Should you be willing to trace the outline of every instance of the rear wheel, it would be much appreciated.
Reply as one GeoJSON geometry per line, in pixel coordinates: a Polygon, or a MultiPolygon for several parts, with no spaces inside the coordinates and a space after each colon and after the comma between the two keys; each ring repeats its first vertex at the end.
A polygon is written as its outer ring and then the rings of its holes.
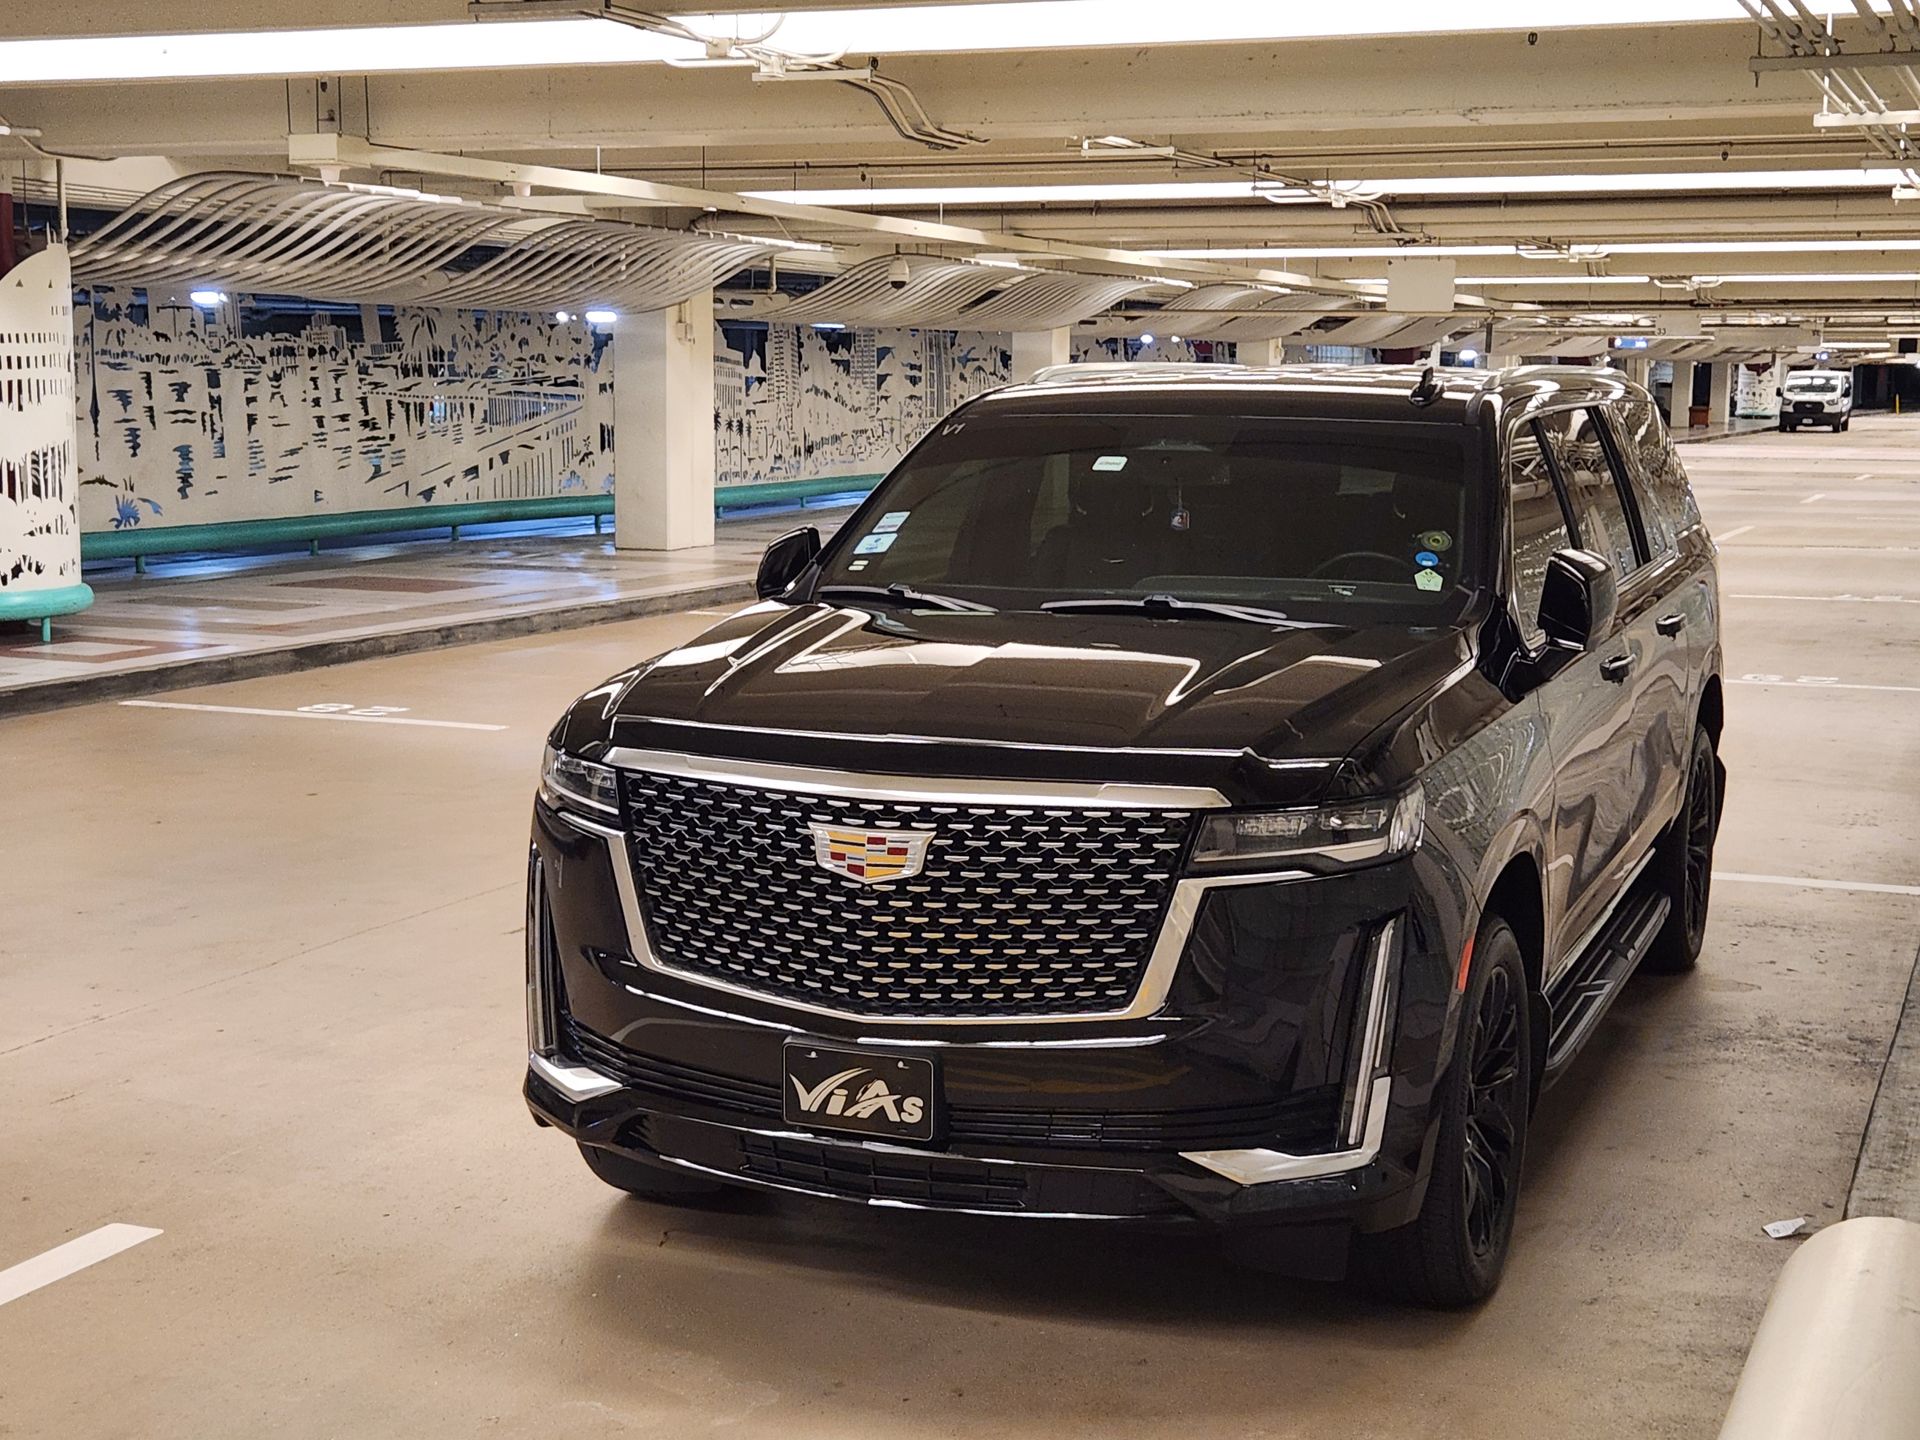
{"type": "Polygon", "coordinates": [[[598,1178],[615,1188],[644,1199],[674,1203],[692,1203],[719,1194],[725,1187],[694,1172],[685,1172],[641,1161],[601,1147],[580,1144],[579,1149],[588,1166],[598,1178]]]}
{"type": "Polygon", "coordinates": [[[1532,1099],[1533,1049],[1526,972],[1517,938],[1503,918],[1486,916],[1474,941],[1473,967],[1462,1009],[1461,1030],[1452,1065],[1439,1090],[1441,1122],[1428,1189],[1418,1217],[1399,1229],[1361,1238],[1359,1259],[1364,1273],[1378,1287],[1428,1306],[1454,1308],[1480,1302],[1497,1288],[1509,1250],[1517,1206],[1532,1099]]]}
{"type": "Polygon", "coordinates": [[[1704,727],[1695,727],[1682,807],[1657,844],[1651,871],[1670,904],[1668,918],[1641,965],[1655,973],[1683,973],[1694,968],[1703,944],[1711,891],[1712,857],[1719,813],[1717,760],[1712,742],[1704,727]]]}

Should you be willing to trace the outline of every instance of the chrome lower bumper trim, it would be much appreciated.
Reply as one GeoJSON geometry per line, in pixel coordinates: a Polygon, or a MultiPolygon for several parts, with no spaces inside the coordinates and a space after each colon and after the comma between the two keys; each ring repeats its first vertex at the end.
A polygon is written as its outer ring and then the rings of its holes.
{"type": "Polygon", "coordinates": [[[1241,1185],[1250,1185],[1321,1178],[1362,1168],[1377,1158],[1382,1144],[1392,1080],[1383,1076],[1373,1083],[1369,1096],[1366,1130],[1361,1143],[1354,1148],[1325,1154],[1296,1155],[1274,1150],[1246,1149],[1182,1153],[1182,1158],[1241,1185]]]}
{"type": "Polygon", "coordinates": [[[570,1101],[580,1103],[622,1089],[622,1084],[586,1066],[564,1065],[540,1054],[530,1054],[528,1060],[529,1069],[570,1101]]]}

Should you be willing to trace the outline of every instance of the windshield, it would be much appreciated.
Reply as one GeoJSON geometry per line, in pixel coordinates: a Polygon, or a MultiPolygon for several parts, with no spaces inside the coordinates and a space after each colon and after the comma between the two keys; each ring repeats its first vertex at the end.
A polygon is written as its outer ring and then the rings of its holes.
{"type": "Polygon", "coordinates": [[[1823,395],[1836,393],[1839,388],[1838,378],[1830,375],[1810,375],[1788,378],[1785,385],[1785,390],[1796,394],[1823,395]]]}
{"type": "Polygon", "coordinates": [[[1141,613],[1201,619],[1201,611],[1168,608],[1159,597],[1245,605],[1303,621],[1359,625],[1394,619],[1436,624],[1464,606],[1475,525],[1464,426],[1300,421],[1217,415],[1074,414],[966,417],[963,411],[908,456],[828,547],[816,587],[895,587],[1003,609],[1035,609],[1065,601],[1156,601],[1141,613]]]}

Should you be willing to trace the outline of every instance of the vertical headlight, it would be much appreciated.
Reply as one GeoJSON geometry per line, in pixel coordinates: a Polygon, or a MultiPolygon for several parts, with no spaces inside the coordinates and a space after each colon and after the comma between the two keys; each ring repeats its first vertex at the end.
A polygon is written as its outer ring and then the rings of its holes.
{"type": "Polygon", "coordinates": [[[542,795],[556,808],[581,807],[611,816],[619,814],[617,774],[612,768],[573,757],[549,745],[544,749],[541,778],[542,795]]]}
{"type": "Polygon", "coordinates": [[[1202,822],[1192,858],[1195,866],[1229,866],[1263,861],[1312,858],[1345,864],[1392,858],[1412,852],[1420,840],[1424,816],[1423,792],[1416,786],[1400,795],[1356,802],[1343,802],[1311,809],[1227,811],[1208,815],[1202,822]]]}

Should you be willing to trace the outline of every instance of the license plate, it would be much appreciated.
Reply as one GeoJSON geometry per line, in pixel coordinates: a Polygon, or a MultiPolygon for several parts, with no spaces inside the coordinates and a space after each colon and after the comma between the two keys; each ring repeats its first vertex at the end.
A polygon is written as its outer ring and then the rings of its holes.
{"type": "Polygon", "coordinates": [[[900,1056],[789,1041],[783,1051],[783,1102],[786,1122],[813,1129],[839,1131],[896,1139],[927,1140],[934,1138],[935,1064],[930,1058],[900,1056]]]}

